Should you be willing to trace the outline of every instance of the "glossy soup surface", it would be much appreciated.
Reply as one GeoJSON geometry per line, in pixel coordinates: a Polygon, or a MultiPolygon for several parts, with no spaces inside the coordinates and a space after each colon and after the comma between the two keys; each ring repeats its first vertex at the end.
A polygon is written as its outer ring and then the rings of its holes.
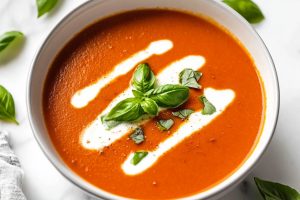
{"type": "MultiPolygon", "coordinates": [[[[240,44],[230,34],[208,21],[192,15],[173,11],[159,10],[143,10],[117,15],[98,22],[89,27],[76,36],[64,47],[55,60],[46,80],[43,99],[44,115],[49,134],[56,149],[67,165],[80,176],[99,188],[121,196],[142,199],[156,198],[163,199],[183,197],[195,194],[211,187],[223,180],[237,169],[247,157],[256,144],[263,121],[263,90],[254,64],[251,58],[240,44]],[[89,103],[86,107],[79,109],[73,107],[70,101],[75,92],[93,83],[111,71],[113,67],[136,52],[146,48],[152,41],[167,39],[172,41],[174,46],[171,50],[161,55],[154,55],[144,61],[150,64],[152,71],[157,74],[167,65],[188,55],[202,55],[206,60],[205,64],[201,69],[203,76],[200,81],[202,88],[229,89],[235,91],[235,99],[220,116],[211,123],[195,133],[166,153],[151,168],[140,174],[132,176],[127,175],[122,171],[121,166],[131,152],[138,150],[154,150],[158,144],[172,135],[181,125],[183,121],[171,115],[171,111],[165,111],[142,126],[146,136],[145,142],[139,145],[134,144],[128,137],[129,133],[122,138],[100,151],[85,149],[80,142],[80,137],[82,132],[106,107],[116,96],[128,88],[134,69],[125,75],[120,76],[103,88],[96,98],[89,103]],[[157,119],[167,119],[174,118],[175,124],[168,132],[161,132],[156,125],[157,119]]],[[[189,101],[179,108],[202,109],[202,105],[197,98],[203,93],[203,89],[199,90],[191,89],[189,101]]]]}

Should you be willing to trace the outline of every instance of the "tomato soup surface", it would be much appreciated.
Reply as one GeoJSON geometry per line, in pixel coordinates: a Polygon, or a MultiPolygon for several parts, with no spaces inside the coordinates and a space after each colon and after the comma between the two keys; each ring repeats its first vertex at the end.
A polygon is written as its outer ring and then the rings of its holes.
{"type": "MultiPolygon", "coordinates": [[[[94,185],[106,191],[125,197],[141,199],[164,199],[186,197],[208,189],[219,183],[235,171],[243,163],[254,147],[259,137],[264,115],[264,96],[263,89],[255,66],[249,55],[237,40],[221,28],[210,22],[197,16],[175,11],[159,10],[141,10],[116,15],[100,21],[90,26],[77,35],[63,48],[54,61],[46,80],[43,100],[44,116],[48,131],[56,150],[67,165],[77,174],[94,185]],[[130,131],[105,148],[97,149],[85,148],[81,140],[83,132],[115,98],[129,87],[136,66],[124,74],[116,77],[104,86],[96,96],[85,106],[76,109],[71,103],[71,99],[76,92],[96,82],[111,73],[113,67],[140,51],[146,49],[150,43],[163,40],[171,41],[173,45],[171,49],[161,54],[153,55],[145,59],[141,63],[147,62],[156,76],[172,63],[189,55],[200,55],[206,60],[200,70],[203,74],[200,82],[202,89],[190,89],[189,100],[178,108],[160,112],[159,116],[151,119],[142,125],[146,139],[142,144],[136,145],[129,137],[130,131]],[[235,96],[233,101],[211,122],[188,137],[165,153],[150,167],[141,173],[133,175],[125,174],[121,167],[130,153],[140,150],[147,150],[151,151],[157,148],[160,143],[171,137],[173,133],[181,127],[185,121],[173,116],[171,112],[184,108],[190,108],[194,110],[200,110],[204,107],[198,99],[207,88],[222,90],[229,89],[234,91],[235,96]],[[174,126],[168,131],[163,132],[157,128],[157,119],[174,119],[174,126]]],[[[223,99],[209,99],[213,101],[222,101],[223,99]]]]}

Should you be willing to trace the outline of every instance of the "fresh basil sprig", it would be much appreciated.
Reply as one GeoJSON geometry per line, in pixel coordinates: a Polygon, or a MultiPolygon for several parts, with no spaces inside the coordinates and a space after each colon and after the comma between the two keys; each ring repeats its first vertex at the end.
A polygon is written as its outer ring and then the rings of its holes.
{"type": "Polygon", "coordinates": [[[263,180],[260,179],[256,177],[254,179],[258,189],[264,200],[300,200],[300,194],[294,189],[286,185],[281,184],[263,180]]]}
{"type": "Polygon", "coordinates": [[[180,72],[179,76],[179,80],[180,84],[181,84],[190,88],[200,89],[201,87],[198,82],[202,75],[202,73],[198,71],[194,71],[193,69],[189,69],[187,68],[180,72]]]}
{"type": "Polygon", "coordinates": [[[134,142],[136,144],[142,144],[140,143],[144,142],[145,138],[144,133],[142,128],[139,127],[135,129],[133,133],[129,136],[134,142]]]}
{"type": "Polygon", "coordinates": [[[54,8],[58,1],[59,0],[36,0],[36,2],[38,13],[38,17],[40,17],[49,12],[54,8]]]}
{"type": "Polygon", "coordinates": [[[12,96],[4,87],[0,85],[0,120],[6,121],[8,122],[12,122],[18,124],[18,123],[15,117],[15,109],[14,100],[12,96]]]}
{"type": "Polygon", "coordinates": [[[135,98],[128,98],[120,102],[105,116],[104,120],[107,121],[117,121],[121,122],[128,121],[132,121],[136,120],[144,114],[144,111],[142,107],[141,106],[141,101],[143,101],[139,98],[133,97],[135,98]]]}
{"type": "Polygon", "coordinates": [[[141,103],[141,107],[143,108],[144,112],[149,114],[155,116],[158,114],[158,106],[155,101],[150,98],[143,98],[142,102],[141,103]]]}
{"type": "Polygon", "coordinates": [[[216,109],[214,105],[209,101],[207,99],[205,96],[200,96],[199,99],[204,105],[204,107],[202,111],[202,114],[205,115],[210,115],[216,112],[216,109]]]}
{"type": "Polygon", "coordinates": [[[223,2],[232,8],[245,18],[248,22],[253,23],[258,23],[264,20],[264,16],[262,12],[258,6],[251,0],[223,0],[223,2]]]}
{"type": "Polygon", "coordinates": [[[146,92],[149,90],[154,88],[155,83],[156,79],[153,72],[152,71],[147,63],[145,63],[139,65],[134,73],[133,77],[132,82],[133,87],[138,91],[142,93],[146,92]]]}
{"type": "Polygon", "coordinates": [[[132,158],[131,162],[133,165],[137,165],[140,161],[141,163],[141,160],[145,158],[148,154],[148,152],[144,151],[137,151],[136,153],[135,151],[133,158],[132,158]]]}
{"type": "Polygon", "coordinates": [[[182,119],[185,119],[189,117],[194,111],[190,109],[182,109],[184,110],[175,111],[177,112],[172,112],[173,115],[182,119]]]}
{"type": "Polygon", "coordinates": [[[187,101],[189,96],[189,91],[188,87],[180,85],[179,85],[165,84],[167,85],[158,86],[160,87],[148,91],[145,95],[146,97],[150,98],[156,102],[158,106],[166,108],[175,108],[181,105],[187,101]]]}
{"type": "Polygon", "coordinates": [[[174,124],[174,121],[172,119],[169,119],[165,120],[160,120],[157,122],[158,128],[162,131],[166,131],[170,129],[174,124]]]}
{"type": "Polygon", "coordinates": [[[7,32],[0,36],[0,52],[7,48],[8,46],[16,40],[18,39],[22,39],[24,37],[23,33],[22,33],[18,31],[9,31],[11,32],[7,32]]]}

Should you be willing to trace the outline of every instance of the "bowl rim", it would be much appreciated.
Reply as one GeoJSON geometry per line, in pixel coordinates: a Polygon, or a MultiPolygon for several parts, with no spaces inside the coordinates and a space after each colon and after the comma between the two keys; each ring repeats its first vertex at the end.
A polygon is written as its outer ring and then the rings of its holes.
{"type": "MultiPolygon", "coordinates": [[[[50,31],[37,50],[34,56],[27,75],[26,94],[26,104],[29,123],[35,139],[43,152],[52,165],[55,167],[60,174],[75,185],[82,191],[97,198],[110,199],[131,199],[129,198],[120,196],[106,191],[101,188],[95,186],[84,179],[67,167],[67,166],[60,163],[57,158],[53,157],[49,149],[45,146],[36,129],[32,114],[31,113],[32,108],[31,103],[31,94],[32,76],[37,60],[55,31],[70,18],[69,17],[80,10],[89,8],[88,5],[98,1],[99,4],[103,3],[103,0],[90,0],[79,5],[64,15],[55,25],[50,31]]],[[[233,179],[227,184],[214,193],[208,194],[201,198],[212,198],[218,196],[226,191],[229,192],[231,187],[232,188],[241,182],[253,169],[261,159],[268,147],[274,135],[278,120],[280,107],[280,89],[278,75],[275,65],[269,50],[263,40],[251,24],[250,24],[238,13],[233,9],[223,3],[216,0],[204,0],[209,1],[220,9],[226,11],[232,15],[251,31],[256,40],[261,43],[261,47],[265,52],[265,54],[271,67],[272,77],[275,82],[275,91],[274,89],[275,101],[274,103],[276,108],[274,115],[274,122],[266,140],[267,142],[263,144],[262,149],[254,160],[250,164],[248,168],[243,167],[245,163],[251,155],[233,172],[226,177],[219,183],[201,192],[182,198],[181,199],[199,198],[198,196],[215,187],[222,182],[223,182],[234,174],[240,169],[245,168],[241,174],[233,179]]],[[[264,130],[262,130],[260,135],[264,134],[264,130]]],[[[257,146],[253,150],[252,154],[257,147],[257,146]]]]}

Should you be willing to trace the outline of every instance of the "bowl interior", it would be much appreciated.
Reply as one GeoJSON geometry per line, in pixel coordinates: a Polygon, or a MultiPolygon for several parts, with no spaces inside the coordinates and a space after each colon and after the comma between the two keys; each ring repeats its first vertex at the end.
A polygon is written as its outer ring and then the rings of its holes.
{"type": "Polygon", "coordinates": [[[177,0],[166,0],[162,1],[152,0],[127,0],[125,4],[122,0],[96,0],[89,1],[67,15],[53,30],[40,49],[36,57],[29,75],[28,83],[27,100],[28,110],[30,122],[36,138],[42,149],[49,159],[60,172],[70,180],[81,188],[98,197],[102,197],[111,199],[117,197],[98,188],[90,184],[73,173],[63,162],[52,145],[43,119],[42,106],[42,94],[44,82],[48,71],[51,64],[57,54],[64,46],[67,42],[85,27],[102,18],[118,13],[136,9],[151,8],[165,8],[191,12],[205,16],[217,22],[234,35],[243,45],[251,55],[255,63],[263,81],[265,89],[266,101],[265,122],[260,140],[253,152],[238,170],[225,180],[214,187],[208,190],[198,194],[192,197],[198,199],[215,198],[222,194],[226,189],[235,184],[246,175],[263,153],[271,139],[276,124],[279,106],[279,91],[277,78],[274,66],[270,56],[265,46],[257,34],[247,22],[231,9],[217,2],[210,0],[191,0],[187,1],[177,0]]]}

